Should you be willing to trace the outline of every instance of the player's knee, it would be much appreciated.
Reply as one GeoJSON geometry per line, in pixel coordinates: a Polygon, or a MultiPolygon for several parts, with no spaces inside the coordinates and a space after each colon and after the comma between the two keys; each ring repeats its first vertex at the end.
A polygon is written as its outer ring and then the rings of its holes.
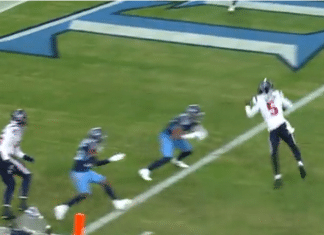
{"type": "Polygon", "coordinates": [[[81,193],[80,196],[81,197],[84,199],[87,199],[90,195],[90,193],[81,193]]]}
{"type": "Polygon", "coordinates": [[[110,186],[110,182],[109,184],[108,179],[107,181],[106,179],[102,181],[101,184],[103,186],[110,186]]]}
{"type": "Polygon", "coordinates": [[[10,181],[6,183],[8,190],[13,191],[15,188],[16,183],[15,182],[13,179],[12,181],[10,181]]]}
{"type": "Polygon", "coordinates": [[[32,173],[28,173],[30,174],[26,174],[22,177],[26,180],[31,180],[32,176],[32,173]]]}
{"type": "Polygon", "coordinates": [[[163,163],[167,163],[170,162],[172,158],[170,157],[164,157],[160,160],[162,164],[163,163]]]}

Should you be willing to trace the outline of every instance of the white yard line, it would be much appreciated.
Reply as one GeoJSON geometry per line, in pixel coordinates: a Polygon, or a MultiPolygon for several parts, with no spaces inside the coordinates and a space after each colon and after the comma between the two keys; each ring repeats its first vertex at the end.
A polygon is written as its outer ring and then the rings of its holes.
{"type": "MultiPolygon", "coordinates": [[[[160,193],[160,192],[176,183],[190,174],[196,171],[200,168],[219,158],[223,154],[224,154],[237,147],[249,140],[267,128],[265,123],[261,123],[256,126],[248,131],[240,135],[232,141],[218,149],[212,152],[194,164],[189,168],[183,170],[179,172],[159,183],[143,193],[135,197],[132,204],[129,209],[122,211],[116,210],[108,214],[89,224],[86,228],[87,234],[91,234],[124,214],[134,207],[142,204],[155,195],[160,193]]],[[[321,87],[310,93],[295,103],[293,108],[284,113],[287,115],[301,108],[320,96],[324,93],[324,84],[321,87]]]]}
{"type": "Polygon", "coordinates": [[[1,1],[0,4],[0,13],[4,12],[17,6],[28,1],[29,0],[24,0],[20,1],[1,1]]]}

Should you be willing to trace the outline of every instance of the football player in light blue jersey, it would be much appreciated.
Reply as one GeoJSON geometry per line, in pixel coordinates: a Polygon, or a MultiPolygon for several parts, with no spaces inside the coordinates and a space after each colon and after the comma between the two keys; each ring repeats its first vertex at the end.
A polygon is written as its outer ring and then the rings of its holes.
{"type": "Polygon", "coordinates": [[[116,209],[125,209],[132,201],[128,199],[117,199],[117,198],[108,182],[105,177],[90,169],[96,166],[100,166],[105,165],[111,162],[118,161],[124,158],[126,154],[120,153],[113,156],[108,159],[100,160],[97,159],[97,153],[103,148],[101,145],[103,141],[107,136],[103,134],[102,129],[99,127],[96,128],[92,128],[89,132],[87,138],[83,139],[80,144],[76,153],[74,165],[70,173],[70,176],[79,194],[72,198],[72,199],[61,205],[56,206],[54,209],[54,213],[57,220],[63,220],[68,210],[71,206],[76,204],[85,199],[91,194],[90,184],[92,183],[101,185],[107,194],[112,200],[113,204],[116,209]]]}
{"type": "Polygon", "coordinates": [[[189,166],[181,161],[192,153],[192,148],[191,144],[186,140],[188,139],[197,138],[201,140],[205,139],[208,135],[207,129],[206,131],[201,124],[201,121],[204,115],[199,106],[200,105],[189,105],[184,113],[182,113],[169,122],[166,128],[159,134],[160,150],[163,156],[161,159],[157,160],[152,163],[146,168],[140,169],[138,173],[143,179],[147,181],[151,181],[152,179],[150,176],[151,171],[156,169],[171,161],[172,163],[181,168],[188,168],[189,166]],[[177,159],[173,158],[175,148],[181,151],[177,159]]]}

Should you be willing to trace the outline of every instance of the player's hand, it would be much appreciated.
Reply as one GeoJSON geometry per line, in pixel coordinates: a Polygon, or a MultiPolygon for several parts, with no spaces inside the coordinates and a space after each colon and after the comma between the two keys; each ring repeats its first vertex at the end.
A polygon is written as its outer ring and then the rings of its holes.
{"type": "Polygon", "coordinates": [[[110,162],[118,161],[124,159],[126,155],[126,154],[122,153],[119,153],[114,155],[108,159],[110,162]]]}
{"type": "Polygon", "coordinates": [[[208,131],[204,129],[202,130],[197,132],[196,136],[199,141],[200,139],[200,141],[205,139],[205,137],[206,139],[208,135],[208,131]]]}
{"type": "Polygon", "coordinates": [[[33,163],[35,161],[34,158],[30,157],[32,156],[24,155],[23,158],[25,161],[32,162],[33,163]]]}

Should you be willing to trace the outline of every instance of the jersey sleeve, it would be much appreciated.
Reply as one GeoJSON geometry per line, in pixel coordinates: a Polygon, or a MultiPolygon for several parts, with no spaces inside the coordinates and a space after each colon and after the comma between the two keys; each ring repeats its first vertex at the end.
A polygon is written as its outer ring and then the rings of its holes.
{"type": "Polygon", "coordinates": [[[251,107],[250,105],[246,105],[245,108],[246,114],[248,118],[251,118],[255,116],[259,111],[260,110],[258,102],[256,97],[253,97],[252,102],[253,102],[253,106],[251,107]]]}
{"type": "Polygon", "coordinates": [[[293,104],[289,99],[285,98],[283,93],[281,90],[279,93],[282,100],[283,108],[288,109],[292,107],[293,105],[293,104]]]}
{"type": "Polygon", "coordinates": [[[1,156],[4,161],[9,160],[10,158],[10,151],[11,153],[10,148],[11,138],[9,138],[9,135],[8,137],[3,139],[1,144],[2,146],[1,151],[2,149],[1,154],[1,156]]]}
{"type": "Polygon", "coordinates": [[[26,154],[22,152],[20,148],[20,143],[22,135],[22,130],[18,128],[16,128],[12,130],[12,143],[14,150],[13,148],[13,153],[16,157],[23,158],[23,156],[26,154]]]}
{"type": "Polygon", "coordinates": [[[25,153],[21,151],[20,146],[17,146],[15,149],[15,155],[20,158],[23,158],[25,154],[25,153]]]}

